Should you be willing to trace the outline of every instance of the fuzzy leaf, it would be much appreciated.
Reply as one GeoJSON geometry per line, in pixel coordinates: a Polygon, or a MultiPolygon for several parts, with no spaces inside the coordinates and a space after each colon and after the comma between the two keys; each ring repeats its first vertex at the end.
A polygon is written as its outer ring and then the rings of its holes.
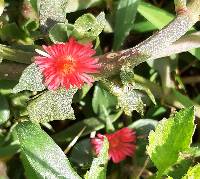
{"type": "Polygon", "coordinates": [[[37,91],[41,91],[45,89],[45,86],[43,84],[43,76],[41,72],[35,63],[33,63],[27,67],[23,72],[20,79],[18,84],[13,88],[13,92],[16,93],[17,93],[24,90],[37,91]]]}
{"type": "Polygon", "coordinates": [[[79,39],[81,40],[85,40],[90,41],[96,39],[97,36],[101,33],[104,28],[106,22],[105,18],[105,14],[102,12],[95,18],[91,13],[85,14],[77,19],[74,24],[74,30],[73,34],[79,39]]]}
{"type": "Polygon", "coordinates": [[[40,20],[42,28],[43,31],[46,32],[53,26],[57,23],[59,22],[63,23],[66,22],[66,6],[67,0],[50,0],[52,1],[46,0],[41,0],[40,3],[40,20]]]}
{"type": "Polygon", "coordinates": [[[195,165],[195,166],[190,168],[187,173],[182,179],[196,179],[200,178],[200,164],[199,164],[195,165]]]}
{"type": "Polygon", "coordinates": [[[86,173],[85,179],[102,179],[106,178],[106,173],[107,163],[109,158],[108,154],[109,144],[107,138],[105,137],[104,139],[103,146],[97,158],[94,159],[91,166],[90,170],[86,173]]]}
{"type": "Polygon", "coordinates": [[[75,172],[72,168],[68,160],[65,155],[56,143],[41,129],[39,125],[29,122],[31,121],[27,121],[18,124],[15,129],[20,145],[23,163],[27,174],[29,179],[34,179],[47,178],[52,179],[63,178],[78,179],[80,178],[75,172]]]}
{"type": "Polygon", "coordinates": [[[122,87],[123,88],[117,87],[112,89],[114,94],[116,95],[118,99],[118,103],[119,107],[120,107],[124,110],[125,114],[130,116],[133,111],[135,110],[139,113],[143,114],[143,109],[144,105],[140,95],[131,84],[127,84],[122,87]]]}
{"type": "Polygon", "coordinates": [[[27,107],[30,118],[31,121],[39,123],[50,122],[48,121],[58,120],[73,119],[75,118],[73,109],[71,106],[73,96],[77,90],[77,89],[72,88],[67,91],[63,88],[62,88],[55,91],[48,91],[43,94],[31,102],[29,103],[28,107],[27,107]]]}
{"type": "Polygon", "coordinates": [[[184,151],[189,148],[192,141],[192,137],[194,132],[195,127],[194,124],[194,108],[190,108],[179,111],[174,117],[168,119],[163,119],[157,126],[155,132],[151,130],[149,137],[149,146],[147,147],[147,151],[151,159],[158,169],[159,176],[160,175],[161,175],[171,166],[177,162],[179,155],[179,153],[184,151]]]}
{"type": "Polygon", "coordinates": [[[126,66],[122,66],[120,73],[120,77],[123,84],[125,85],[129,84],[136,90],[144,91],[148,96],[155,105],[156,103],[154,96],[149,89],[142,85],[143,84],[135,83],[134,80],[134,73],[132,68],[126,66]]]}

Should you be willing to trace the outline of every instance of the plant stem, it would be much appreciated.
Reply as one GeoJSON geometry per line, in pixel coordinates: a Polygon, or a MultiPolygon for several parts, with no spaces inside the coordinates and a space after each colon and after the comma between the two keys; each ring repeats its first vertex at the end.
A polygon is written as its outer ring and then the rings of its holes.
{"type": "Polygon", "coordinates": [[[31,63],[31,59],[34,55],[34,53],[32,52],[28,52],[21,50],[17,49],[4,45],[0,44],[0,51],[1,57],[2,59],[6,59],[12,61],[25,64],[29,64],[31,63]]]}
{"type": "Polygon", "coordinates": [[[187,9],[186,3],[187,5],[186,0],[174,0],[175,8],[176,13],[179,14],[185,12],[187,9]]]}
{"type": "Polygon", "coordinates": [[[101,65],[101,74],[108,76],[114,75],[115,73],[119,72],[120,69],[122,65],[128,65],[134,67],[138,65],[143,62],[153,58],[158,55],[165,49],[176,41],[182,36],[199,20],[200,10],[200,0],[192,0],[189,4],[187,8],[189,8],[184,13],[178,14],[176,18],[168,25],[158,32],[147,39],[136,46],[135,47],[117,52],[111,52],[103,55],[99,57],[99,61],[101,65]]]}

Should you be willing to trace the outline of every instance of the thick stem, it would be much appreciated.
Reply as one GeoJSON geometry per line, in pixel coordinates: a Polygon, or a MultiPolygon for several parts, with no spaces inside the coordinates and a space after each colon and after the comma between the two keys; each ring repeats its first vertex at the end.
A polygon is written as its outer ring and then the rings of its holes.
{"type": "Polygon", "coordinates": [[[126,64],[131,66],[134,67],[143,62],[149,59],[159,55],[162,51],[176,41],[182,36],[199,20],[200,10],[200,0],[192,0],[188,6],[188,7],[187,11],[178,15],[171,23],[161,30],[144,41],[136,46],[132,48],[118,52],[114,53],[113,52],[109,53],[106,54],[99,57],[99,61],[101,64],[101,74],[106,75],[106,76],[113,75],[119,71],[122,65],[126,64]]]}
{"type": "MultiPolygon", "coordinates": [[[[160,58],[183,52],[188,51],[192,49],[199,48],[200,46],[200,32],[196,32],[184,36],[163,50],[158,54],[149,58],[148,60],[151,60],[160,58]]],[[[17,79],[20,77],[12,75],[15,73],[21,74],[23,69],[26,67],[23,64],[23,68],[17,66],[22,66],[22,65],[16,63],[12,63],[12,65],[13,69],[15,65],[15,72],[12,71],[8,69],[7,71],[7,66],[9,69],[9,65],[6,65],[6,67],[4,62],[4,65],[0,64],[0,78],[4,77],[5,72],[6,73],[8,74],[7,78],[9,79],[9,75],[10,76],[12,80],[13,78],[17,79]]],[[[23,60],[24,58],[25,63],[29,64],[31,61],[28,57],[20,58],[17,57],[20,55],[16,55],[17,53],[14,55],[14,51],[13,50],[13,55],[5,55],[5,52],[11,48],[7,47],[4,47],[6,48],[1,48],[2,52],[3,53],[5,58],[9,59],[9,61],[20,61],[20,63],[22,63],[24,62],[20,60],[23,60]]],[[[116,63],[116,61],[112,60],[113,61],[108,61],[107,63],[108,67],[109,65],[114,67],[116,63]]],[[[27,53],[30,55],[27,55],[31,57],[35,54],[27,53]]],[[[24,55],[24,52],[22,51],[19,52],[23,55],[24,55]]]]}
{"type": "Polygon", "coordinates": [[[178,14],[185,13],[183,12],[187,11],[187,5],[186,7],[187,2],[186,1],[188,0],[174,0],[175,8],[176,13],[178,14]]]}

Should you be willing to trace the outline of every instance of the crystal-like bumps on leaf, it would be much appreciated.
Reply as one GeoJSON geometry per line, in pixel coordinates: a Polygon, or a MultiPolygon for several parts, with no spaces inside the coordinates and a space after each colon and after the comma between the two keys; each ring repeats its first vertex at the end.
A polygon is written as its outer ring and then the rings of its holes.
{"type": "Polygon", "coordinates": [[[134,131],[126,127],[125,127],[111,134],[107,134],[103,135],[98,133],[96,138],[92,138],[91,141],[92,146],[96,154],[98,155],[102,147],[104,139],[104,136],[106,136],[109,142],[109,149],[108,154],[109,152],[109,157],[114,163],[118,163],[125,159],[128,156],[133,156],[134,153],[136,148],[135,141],[136,143],[136,136],[134,131]]]}
{"type": "Polygon", "coordinates": [[[68,91],[64,88],[59,88],[58,90],[52,91],[47,91],[34,100],[29,103],[27,108],[29,116],[31,121],[37,123],[43,123],[55,120],[75,119],[73,108],[71,107],[72,99],[77,90],[76,88],[70,88],[68,91]]]}
{"type": "Polygon", "coordinates": [[[69,42],[57,44],[50,46],[42,46],[45,52],[38,50],[36,51],[41,55],[35,57],[35,63],[38,65],[44,76],[44,82],[46,86],[47,86],[49,90],[55,90],[60,87],[64,87],[68,90],[71,87],[76,87],[80,88],[83,86],[84,82],[90,85],[93,81],[93,78],[88,74],[98,73],[99,66],[98,63],[98,59],[91,57],[96,53],[94,49],[92,49],[92,43],[86,44],[81,44],[77,42],[74,38],[69,38],[69,42]]]}

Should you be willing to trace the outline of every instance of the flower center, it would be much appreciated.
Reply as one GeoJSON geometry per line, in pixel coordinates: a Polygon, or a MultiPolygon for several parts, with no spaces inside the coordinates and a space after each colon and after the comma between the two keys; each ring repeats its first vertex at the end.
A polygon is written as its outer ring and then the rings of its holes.
{"type": "Polygon", "coordinates": [[[75,71],[75,68],[76,64],[74,59],[70,56],[63,56],[65,57],[60,57],[58,63],[59,63],[58,66],[60,69],[60,70],[64,75],[69,74],[75,71]]]}
{"type": "Polygon", "coordinates": [[[121,141],[117,138],[111,138],[113,139],[109,141],[111,148],[115,148],[115,147],[119,146],[120,142],[121,141]]]}

